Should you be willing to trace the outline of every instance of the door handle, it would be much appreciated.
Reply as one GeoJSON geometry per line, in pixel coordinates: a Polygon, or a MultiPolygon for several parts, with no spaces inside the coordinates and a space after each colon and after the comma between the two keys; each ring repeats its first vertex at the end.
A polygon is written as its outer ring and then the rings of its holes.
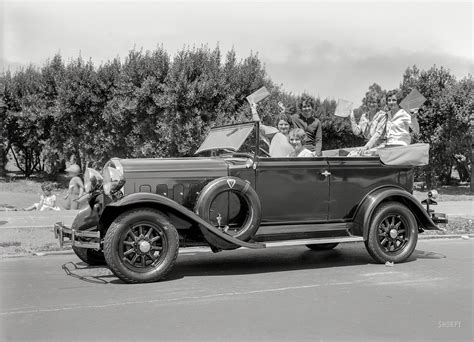
{"type": "Polygon", "coordinates": [[[326,170],[323,172],[321,172],[321,176],[322,175],[326,177],[330,176],[332,174],[326,170]]]}

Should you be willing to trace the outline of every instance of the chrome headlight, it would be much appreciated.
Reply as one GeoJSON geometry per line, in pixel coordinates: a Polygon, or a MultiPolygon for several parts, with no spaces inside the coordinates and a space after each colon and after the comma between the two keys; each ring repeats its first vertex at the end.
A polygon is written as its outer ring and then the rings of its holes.
{"type": "Polygon", "coordinates": [[[101,186],[103,182],[103,178],[99,172],[93,169],[89,168],[88,167],[84,173],[84,179],[85,193],[89,193],[97,189],[101,186]]]}
{"type": "Polygon", "coordinates": [[[105,194],[110,196],[111,195],[117,192],[122,188],[125,183],[125,179],[123,178],[123,174],[118,170],[115,168],[108,166],[110,167],[105,167],[103,171],[103,189],[105,194]]]}

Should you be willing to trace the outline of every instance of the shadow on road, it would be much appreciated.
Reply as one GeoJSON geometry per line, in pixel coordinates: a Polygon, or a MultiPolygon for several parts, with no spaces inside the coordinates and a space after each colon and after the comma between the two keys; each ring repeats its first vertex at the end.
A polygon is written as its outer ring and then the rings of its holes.
{"type": "MultiPolygon", "coordinates": [[[[339,246],[332,250],[322,251],[314,251],[308,250],[303,247],[262,250],[252,250],[226,251],[215,254],[209,253],[198,253],[180,254],[172,271],[164,281],[170,281],[195,276],[221,276],[255,274],[274,272],[283,272],[310,269],[318,269],[375,264],[374,260],[369,255],[362,244],[346,244],[346,246],[339,246]]],[[[126,284],[114,276],[106,266],[89,266],[82,262],[77,263],[69,262],[61,266],[67,275],[87,282],[99,284],[126,284]]],[[[446,258],[446,256],[438,253],[416,250],[406,263],[421,259],[437,259],[446,258]]]]}
{"type": "Polygon", "coordinates": [[[410,258],[410,259],[414,258],[425,259],[441,259],[446,258],[446,255],[441,254],[433,252],[429,252],[417,250],[415,250],[410,258]]]}

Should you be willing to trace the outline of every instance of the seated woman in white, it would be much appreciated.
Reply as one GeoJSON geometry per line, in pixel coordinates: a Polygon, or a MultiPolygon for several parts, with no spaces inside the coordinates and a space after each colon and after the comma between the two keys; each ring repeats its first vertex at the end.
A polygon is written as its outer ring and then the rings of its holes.
{"type": "Polygon", "coordinates": [[[411,115],[399,107],[399,92],[396,90],[392,90],[387,93],[387,104],[389,109],[385,116],[380,120],[377,126],[376,132],[363,148],[364,151],[374,148],[380,148],[398,146],[408,146],[411,142],[410,130],[412,126],[412,120],[411,115]],[[381,139],[383,144],[376,145],[381,139]]]}
{"type": "Polygon", "coordinates": [[[314,155],[311,151],[304,147],[304,143],[306,138],[306,133],[303,129],[299,128],[298,128],[291,130],[289,134],[289,141],[291,145],[292,145],[294,149],[288,156],[289,157],[314,157],[314,155]]]}
{"type": "MultiPolygon", "coordinates": [[[[290,130],[291,122],[290,118],[284,113],[284,107],[282,107],[283,111],[282,113],[278,115],[275,121],[276,127],[268,126],[260,123],[260,134],[262,138],[269,144],[269,153],[271,157],[285,157],[293,151],[293,147],[289,143],[288,135],[290,130]]],[[[258,106],[254,103],[251,107],[252,111],[252,117],[254,121],[261,121],[256,108],[258,106]]]]}

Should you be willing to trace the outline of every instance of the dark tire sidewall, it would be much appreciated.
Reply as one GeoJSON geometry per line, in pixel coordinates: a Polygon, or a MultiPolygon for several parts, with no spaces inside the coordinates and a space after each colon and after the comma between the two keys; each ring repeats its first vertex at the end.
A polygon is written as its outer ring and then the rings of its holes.
{"type": "Polygon", "coordinates": [[[134,209],[120,215],[116,218],[107,231],[104,241],[104,253],[107,263],[114,274],[122,280],[129,283],[140,283],[157,281],[164,278],[171,270],[174,264],[179,251],[179,237],[176,229],[160,211],[152,209],[134,209]],[[123,234],[126,234],[132,226],[140,222],[158,225],[165,236],[167,248],[163,250],[164,258],[160,261],[158,265],[147,267],[150,269],[142,273],[135,271],[129,268],[121,258],[119,252],[123,234]]]}
{"type": "Polygon", "coordinates": [[[233,235],[233,237],[243,241],[249,241],[255,234],[259,227],[261,219],[261,204],[258,196],[249,183],[239,178],[233,177],[224,177],[215,180],[208,184],[203,189],[200,196],[197,201],[196,206],[196,211],[205,221],[210,222],[209,210],[212,203],[217,196],[225,192],[232,191],[243,198],[248,206],[249,210],[248,217],[238,234],[233,235]],[[229,180],[234,180],[235,182],[234,188],[230,188],[227,182],[229,180]]]}
{"type": "Polygon", "coordinates": [[[404,261],[411,256],[416,247],[418,236],[418,231],[417,222],[411,211],[404,205],[398,202],[387,202],[379,205],[372,217],[368,234],[368,238],[365,244],[370,255],[379,263],[392,262],[399,263],[404,261]],[[395,253],[386,252],[380,244],[378,234],[378,227],[382,220],[389,215],[400,215],[401,219],[407,227],[406,228],[409,232],[408,241],[403,248],[395,253]]]}
{"type": "Polygon", "coordinates": [[[102,251],[74,246],[72,248],[74,252],[81,260],[89,265],[94,266],[105,265],[107,264],[105,258],[104,254],[102,251]]]}

